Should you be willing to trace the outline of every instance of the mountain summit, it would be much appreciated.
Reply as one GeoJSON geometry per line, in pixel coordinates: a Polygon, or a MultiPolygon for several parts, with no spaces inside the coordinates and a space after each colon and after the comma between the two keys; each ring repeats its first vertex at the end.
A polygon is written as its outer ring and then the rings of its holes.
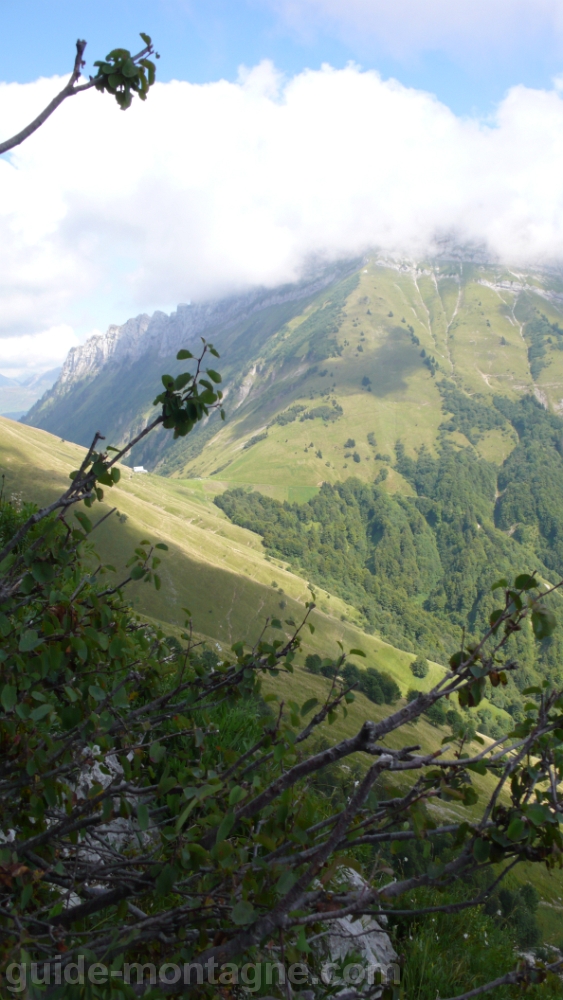
{"type": "Polygon", "coordinates": [[[115,445],[149,419],[163,370],[175,375],[180,367],[174,356],[181,346],[193,346],[201,335],[215,343],[221,355],[227,420],[224,426],[214,415],[188,439],[174,442],[159,434],[139,447],[131,460],[165,474],[216,477],[229,481],[314,487],[354,474],[368,481],[387,468],[388,488],[407,488],[389,462],[397,439],[403,439],[408,456],[422,445],[434,448],[446,426],[452,442],[474,445],[485,459],[503,461],[515,444],[514,434],[494,422],[480,432],[455,419],[444,422],[444,402],[455,390],[467,404],[471,399],[489,407],[496,393],[513,400],[530,393],[555,413],[563,407],[563,284],[552,272],[517,272],[473,260],[459,260],[459,248],[451,259],[415,262],[374,256],[366,261],[339,264],[299,284],[271,290],[257,290],[213,302],[179,306],[173,314],[141,315],[70,351],[58,381],[28,413],[24,421],[85,445],[101,428],[115,445]],[[363,443],[344,448],[346,440],[363,443]],[[377,445],[367,444],[368,432],[377,445]]]}

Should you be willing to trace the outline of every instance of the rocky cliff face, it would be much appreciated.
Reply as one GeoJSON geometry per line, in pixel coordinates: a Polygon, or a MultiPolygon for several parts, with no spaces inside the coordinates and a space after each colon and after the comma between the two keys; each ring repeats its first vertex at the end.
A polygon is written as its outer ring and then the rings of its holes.
{"type": "Polygon", "coordinates": [[[27,416],[25,422],[33,423],[34,410],[38,414],[45,404],[65,394],[79,382],[95,377],[109,364],[133,364],[149,353],[162,357],[170,357],[180,349],[193,343],[201,336],[224,330],[266,308],[301,299],[321,290],[335,279],[335,269],[331,268],[307,281],[270,291],[254,290],[243,295],[191,305],[181,303],[170,316],[158,310],[151,316],[143,313],[121,325],[111,325],[105,334],[91,336],[84,345],[70,350],[57,381],[27,416]]]}
{"type": "MultiPolygon", "coordinates": [[[[260,345],[285,322],[302,311],[304,301],[311,301],[318,294],[358,268],[360,261],[347,261],[319,269],[300,282],[271,290],[255,289],[244,294],[191,305],[181,304],[169,315],[157,310],[152,316],[143,313],[121,325],[111,325],[105,334],[93,336],[82,346],[70,351],[57,382],[29,410],[22,421],[87,446],[98,428],[102,426],[114,444],[123,444],[134,430],[140,430],[151,416],[154,396],[161,389],[160,376],[164,370],[176,374],[176,354],[180,348],[187,347],[195,353],[199,350],[201,336],[216,344],[221,356],[221,370],[224,377],[237,376],[248,352],[260,351],[260,345]]],[[[153,468],[157,455],[150,456],[145,450],[137,459],[153,468]]],[[[158,453],[162,443],[158,437],[158,453]]]]}

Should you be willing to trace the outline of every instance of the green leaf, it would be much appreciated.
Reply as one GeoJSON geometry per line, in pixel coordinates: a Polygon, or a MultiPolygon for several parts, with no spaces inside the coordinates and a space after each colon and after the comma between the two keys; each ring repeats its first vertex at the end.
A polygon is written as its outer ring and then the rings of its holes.
{"type": "Polygon", "coordinates": [[[536,826],[540,826],[548,820],[550,815],[549,810],[544,806],[537,804],[532,804],[527,808],[526,813],[527,818],[536,826]]]}
{"type": "Polygon", "coordinates": [[[246,793],[244,789],[238,785],[233,787],[230,791],[229,796],[229,805],[231,806],[235,805],[245,797],[246,793]]]}
{"type": "Polygon", "coordinates": [[[130,57],[129,59],[125,60],[121,68],[122,75],[128,78],[133,78],[138,75],[139,71],[130,57]]]}
{"type": "Polygon", "coordinates": [[[490,625],[493,629],[497,627],[504,613],[504,609],[495,609],[491,614],[489,618],[490,625]]]}
{"type": "Polygon", "coordinates": [[[276,884],[275,890],[278,895],[284,895],[289,892],[297,880],[297,876],[294,872],[287,870],[282,873],[276,884]]]}
{"type": "Polygon", "coordinates": [[[175,391],[178,391],[182,389],[191,382],[192,378],[191,373],[182,373],[175,379],[174,386],[175,391]]]}
{"type": "Polygon", "coordinates": [[[53,706],[49,704],[44,704],[39,706],[30,713],[30,717],[34,722],[38,722],[47,716],[53,710],[53,706]]]}
{"type": "Polygon", "coordinates": [[[90,685],[88,689],[89,693],[97,702],[102,701],[106,697],[106,693],[100,686],[96,685],[90,685]]]}
{"type": "Polygon", "coordinates": [[[231,915],[232,920],[235,924],[240,925],[250,924],[255,918],[256,914],[254,908],[250,902],[241,899],[233,908],[231,915]]]}
{"type": "Polygon", "coordinates": [[[503,577],[496,581],[491,587],[491,591],[495,591],[497,589],[504,588],[508,587],[508,580],[503,577]]]}
{"type": "Polygon", "coordinates": [[[147,805],[140,803],[137,808],[137,819],[139,826],[140,830],[144,832],[148,829],[149,823],[149,811],[147,805]]]}
{"type": "Polygon", "coordinates": [[[235,817],[234,812],[231,811],[226,814],[221,823],[217,831],[216,840],[217,845],[227,838],[235,822],[235,817]]]}
{"type": "Polygon", "coordinates": [[[477,761],[467,765],[467,769],[481,775],[487,775],[487,767],[484,761],[477,761]]]}
{"type": "Polygon", "coordinates": [[[6,713],[12,711],[17,701],[17,687],[8,684],[4,686],[0,695],[0,701],[6,713]]]}
{"type": "Polygon", "coordinates": [[[538,587],[538,581],[532,576],[528,574],[520,574],[515,578],[514,587],[518,590],[522,590],[527,591],[538,587]]]}
{"type": "Polygon", "coordinates": [[[161,380],[165,388],[169,389],[173,388],[174,384],[174,380],[172,376],[166,374],[161,376],[161,380]]]}
{"type": "Polygon", "coordinates": [[[483,677],[476,680],[472,683],[470,688],[471,694],[473,701],[473,706],[479,705],[484,693],[486,681],[483,677]]]}
{"type": "Polygon", "coordinates": [[[507,836],[510,840],[515,841],[521,840],[524,836],[526,832],[526,827],[523,821],[518,817],[514,817],[509,824],[507,831],[507,836]]]}
{"type": "Polygon", "coordinates": [[[355,655],[360,656],[365,658],[366,657],[366,653],[360,649],[351,649],[349,653],[349,655],[355,655]]]}
{"type": "Polygon", "coordinates": [[[166,864],[156,879],[155,885],[157,892],[163,895],[168,895],[173,889],[177,875],[175,868],[170,864],[166,864]]]}
{"type": "Polygon", "coordinates": [[[152,41],[151,37],[147,34],[141,31],[140,36],[145,43],[146,46],[151,46],[152,42],[152,41]]]}
{"type": "Polygon", "coordinates": [[[488,840],[484,840],[479,836],[473,845],[473,858],[481,864],[489,860],[489,855],[491,852],[491,846],[488,840]]]}
{"type": "Polygon", "coordinates": [[[166,753],[166,748],[157,741],[156,741],[151,744],[149,752],[149,756],[152,762],[159,764],[164,757],[166,753]]]}
{"type": "Polygon", "coordinates": [[[179,833],[182,828],[193,810],[198,803],[198,800],[194,797],[192,800],[179,816],[176,825],[176,833],[179,833]]]}
{"type": "Polygon", "coordinates": [[[87,532],[92,532],[92,523],[85,513],[80,510],[75,510],[74,515],[81,525],[83,529],[87,532]]]}
{"type": "Polygon", "coordinates": [[[469,694],[466,688],[461,688],[458,693],[458,700],[460,707],[465,708],[469,703],[469,694]]]}
{"type": "Polygon", "coordinates": [[[299,930],[295,944],[295,947],[300,951],[308,954],[311,950],[311,948],[307,941],[306,936],[305,927],[301,926],[299,930]]]}
{"type": "Polygon", "coordinates": [[[181,349],[176,356],[177,360],[185,360],[193,358],[193,354],[189,350],[185,349],[181,349]]]}
{"type": "Polygon", "coordinates": [[[211,369],[207,369],[207,373],[213,382],[217,384],[222,382],[222,378],[220,374],[215,371],[211,369]]]}
{"type": "Polygon", "coordinates": [[[553,632],[556,624],[554,613],[547,609],[532,611],[532,627],[536,639],[540,641],[550,636],[553,632]]]}
{"type": "Polygon", "coordinates": [[[31,652],[45,641],[41,638],[39,638],[35,630],[28,629],[23,632],[20,638],[19,645],[19,652],[31,652]]]}
{"type": "Polygon", "coordinates": [[[280,620],[276,618],[273,618],[270,623],[271,628],[280,629],[282,628],[282,624],[280,620]]]}
{"type": "Polygon", "coordinates": [[[55,575],[55,568],[50,563],[39,560],[32,564],[31,571],[33,578],[39,583],[51,583],[55,575]]]}
{"type": "Polygon", "coordinates": [[[168,551],[168,547],[166,544],[162,543],[156,543],[155,548],[160,550],[167,551],[168,551]]]}
{"type": "Polygon", "coordinates": [[[460,650],[452,655],[449,660],[449,664],[454,671],[465,661],[466,657],[464,651],[460,650]]]}
{"type": "Polygon", "coordinates": [[[120,658],[123,652],[125,645],[122,639],[117,636],[114,636],[110,643],[109,648],[109,652],[111,657],[118,659],[120,658]]]}
{"type": "Polygon", "coordinates": [[[313,709],[319,704],[318,699],[312,698],[305,702],[301,708],[301,716],[305,716],[313,709]]]}

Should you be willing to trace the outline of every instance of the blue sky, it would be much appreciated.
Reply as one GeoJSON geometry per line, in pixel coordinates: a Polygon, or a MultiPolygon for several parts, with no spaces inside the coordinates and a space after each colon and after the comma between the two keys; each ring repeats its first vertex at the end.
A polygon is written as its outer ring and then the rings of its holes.
{"type": "MultiPolygon", "coordinates": [[[[439,23],[444,17],[443,9],[429,0],[413,0],[414,6],[427,11],[425,30],[418,32],[415,22],[406,48],[400,45],[405,23],[396,0],[360,0],[355,18],[333,17],[333,3],[265,0],[16,0],[0,0],[0,79],[25,83],[43,75],[62,74],[71,63],[76,37],[87,38],[89,59],[100,58],[115,43],[133,48],[140,30],[151,33],[162,55],[158,73],[163,81],[174,78],[202,83],[224,78],[234,81],[240,64],[251,66],[267,57],[286,75],[294,75],[306,67],[316,69],[324,62],[342,68],[352,59],[366,69],[376,69],[385,77],[395,77],[407,86],[431,91],[457,114],[487,114],[515,83],[535,88],[548,88],[552,77],[563,71],[563,53],[560,30],[555,30],[557,0],[492,0],[483,6],[476,0],[469,2],[475,11],[469,33],[466,22],[453,23],[445,37],[439,23]],[[394,7],[398,16],[381,31],[370,22],[370,9],[385,9],[388,20],[394,7]],[[490,25],[496,7],[498,24],[490,25]],[[362,17],[369,26],[362,31],[362,17]]],[[[448,0],[449,7],[467,7],[467,0],[448,0]]],[[[342,11],[354,6],[353,0],[341,0],[342,11]]]]}

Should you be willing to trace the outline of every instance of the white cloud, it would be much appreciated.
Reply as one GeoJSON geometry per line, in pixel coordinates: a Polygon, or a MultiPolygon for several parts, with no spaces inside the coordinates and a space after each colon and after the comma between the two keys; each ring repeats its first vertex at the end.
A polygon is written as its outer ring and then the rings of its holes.
{"type": "Polygon", "coordinates": [[[60,325],[36,334],[25,334],[18,337],[8,337],[0,338],[0,372],[7,376],[18,378],[30,373],[46,371],[62,363],[71,347],[79,345],[79,340],[70,326],[60,325]]]}
{"type": "MultiPolygon", "coordinates": [[[[23,366],[30,364],[32,340],[11,338],[40,333],[45,364],[57,364],[70,327],[81,331],[125,320],[129,315],[262,283],[270,285],[296,278],[308,256],[321,253],[330,258],[359,253],[372,246],[416,252],[429,247],[436,234],[456,232],[459,238],[487,242],[492,251],[516,262],[563,258],[563,97],[560,90],[536,91],[517,86],[509,92],[490,122],[459,118],[430,95],[357,69],[308,71],[284,82],[269,63],[241,72],[240,81],[193,85],[181,81],[157,85],[146,102],[123,114],[106,98],[93,91],[66,103],[36,135],[0,164],[0,336],[20,345],[23,366]],[[49,341],[51,327],[68,332],[49,341]]],[[[61,81],[41,80],[31,85],[0,85],[0,136],[16,130],[45,104],[61,81]]]]}
{"type": "Polygon", "coordinates": [[[396,56],[405,57],[427,50],[444,50],[456,57],[474,55],[481,59],[488,49],[500,57],[515,48],[528,47],[533,41],[551,49],[560,48],[563,37],[563,10],[560,0],[345,0],[260,0],[264,5],[275,10],[283,23],[304,36],[319,32],[336,32],[364,48],[374,43],[396,56]]]}

